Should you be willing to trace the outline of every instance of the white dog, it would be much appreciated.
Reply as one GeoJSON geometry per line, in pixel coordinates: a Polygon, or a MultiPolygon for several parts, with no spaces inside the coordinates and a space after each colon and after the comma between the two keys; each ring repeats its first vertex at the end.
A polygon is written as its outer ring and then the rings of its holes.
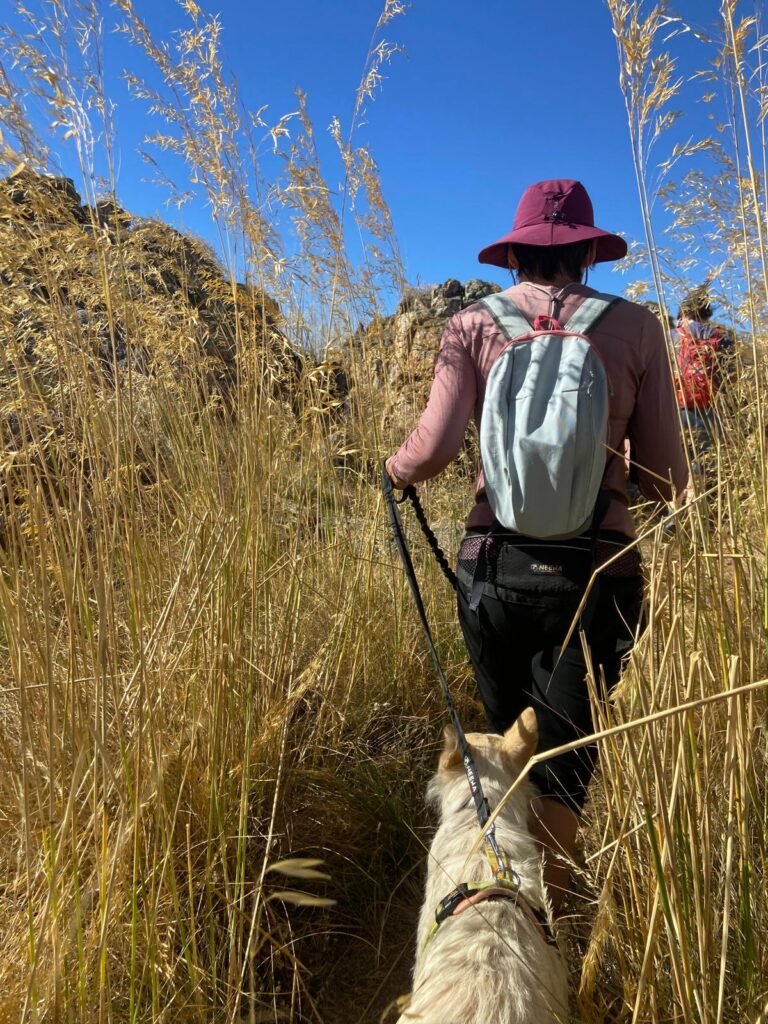
{"type": "MultiPolygon", "coordinates": [[[[418,947],[411,1000],[397,1024],[564,1024],[567,1020],[567,979],[565,965],[552,940],[547,917],[540,854],[527,828],[531,791],[527,782],[520,785],[506,802],[495,820],[497,841],[520,880],[520,896],[491,887],[452,897],[453,913],[436,926],[436,909],[462,883],[493,882],[493,875],[480,834],[480,828],[454,733],[449,727],[437,771],[428,788],[428,798],[439,805],[441,822],[430,849],[426,893],[418,928],[418,947]]],[[[504,736],[474,733],[466,736],[485,795],[493,811],[524,767],[536,746],[535,714],[528,708],[504,736]]]]}

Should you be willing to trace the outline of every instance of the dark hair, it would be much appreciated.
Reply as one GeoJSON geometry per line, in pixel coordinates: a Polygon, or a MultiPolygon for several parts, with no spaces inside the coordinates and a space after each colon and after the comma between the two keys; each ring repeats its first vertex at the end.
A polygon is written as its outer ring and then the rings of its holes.
{"type": "Polygon", "coordinates": [[[539,277],[551,283],[560,274],[566,275],[575,281],[581,281],[583,266],[591,244],[590,240],[568,244],[551,246],[535,246],[515,243],[511,245],[521,276],[529,277],[534,276],[539,277]]]}
{"type": "Polygon", "coordinates": [[[676,325],[676,321],[669,312],[665,315],[660,305],[656,302],[650,301],[636,300],[636,304],[643,306],[652,312],[662,323],[666,320],[667,325],[671,328],[674,329],[676,325]]]}
{"type": "Polygon", "coordinates": [[[713,316],[713,311],[706,285],[700,285],[688,294],[682,301],[678,313],[678,319],[686,319],[700,321],[708,321],[713,316]]]}

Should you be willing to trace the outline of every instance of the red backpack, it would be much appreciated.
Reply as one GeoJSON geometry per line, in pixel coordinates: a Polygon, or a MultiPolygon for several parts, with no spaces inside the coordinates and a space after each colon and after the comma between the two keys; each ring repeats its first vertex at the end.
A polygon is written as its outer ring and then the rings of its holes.
{"type": "Polygon", "coordinates": [[[676,384],[679,407],[689,410],[696,409],[701,410],[708,409],[713,403],[721,382],[720,365],[720,358],[724,345],[724,337],[717,325],[704,324],[694,321],[683,321],[678,326],[679,345],[677,356],[677,375],[676,384]]]}

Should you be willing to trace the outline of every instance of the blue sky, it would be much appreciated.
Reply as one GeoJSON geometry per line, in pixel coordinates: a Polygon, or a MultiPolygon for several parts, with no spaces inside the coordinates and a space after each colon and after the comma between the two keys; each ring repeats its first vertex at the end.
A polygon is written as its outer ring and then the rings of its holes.
{"type": "MultiPolygon", "coordinates": [[[[618,85],[616,49],[607,9],[601,0],[547,0],[547,4],[516,0],[414,0],[408,12],[386,26],[385,36],[406,49],[386,70],[387,78],[356,138],[370,147],[377,161],[410,281],[425,283],[478,276],[504,283],[507,274],[476,263],[476,252],[510,228],[519,195],[527,183],[552,176],[582,179],[592,195],[598,225],[640,239],[642,230],[623,101],[618,85]]],[[[211,0],[204,8],[221,16],[225,62],[237,78],[245,105],[253,111],[267,104],[271,120],[295,108],[294,87],[305,90],[329,181],[340,180],[341,170],[326,128],[334,114],[348,125],[357,86],[382,0],[211,0]]],[[[142,60],[121,37],[107,31],[105,53],[109,90],[117,106],[118,197],[129,210],[146,215],[156,214],[217,243],[208,212],[202,199],[177,212],[165,206],[162,190],[147,184],[148,169],[136,153],[144,134],[161,127],[138,101],[129,101],[118,74],[126,67],[146,73],[142,60]]],[[[169,39],[186,18],[173,0],[134,0],[156,37],[169,39]]],[[[719,0],[683,0],[676,8],[702,25],[715,23],[719,0]]],[[[625,282],[607,269],[597,268],[590,281],[598,287],[620,291],[625,282]]],[[[690,38],[676,42],[683,63],[702,61],[699,45],[690,38]]],[[[63,172],[77,178],[71,152],[60,141],[54,149],[63,172]]],[[[676,136],[701,129],[703,113],[693,105],[676,136]]],[[[113,25],[115,16],[105,7],[106,27],[113,25]]],[[[174,178],[180,168],[166,161],[174,178]]]]}

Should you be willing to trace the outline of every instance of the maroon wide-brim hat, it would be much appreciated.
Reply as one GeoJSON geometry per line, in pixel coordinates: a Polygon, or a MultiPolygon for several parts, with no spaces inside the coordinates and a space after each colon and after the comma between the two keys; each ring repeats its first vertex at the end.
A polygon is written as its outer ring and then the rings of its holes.
{"type": "Polygon", "coordinates": [[[508,268],[507,246],[516,243],[534,246],[556,246],[594,240],[596,244],[595,263],[619,260],[627,254],[627,245],[623,238],[595,226],[592,202],[584,186],[576,180],[563,179],[538,182],[525,190],[518,206],[512,231],[481,251],[478,256],[479,262],[508,268]]]}

